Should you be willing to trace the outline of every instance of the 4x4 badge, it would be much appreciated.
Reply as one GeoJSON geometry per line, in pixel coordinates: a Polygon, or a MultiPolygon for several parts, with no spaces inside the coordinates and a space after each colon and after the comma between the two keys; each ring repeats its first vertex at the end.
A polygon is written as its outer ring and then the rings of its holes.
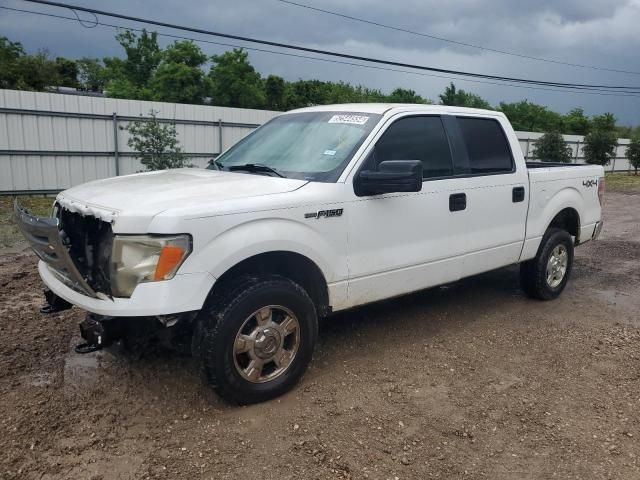
{"type": "Polygon", "coordinates": [[[344,209],[332,209],[330,210],[320,210],[316,212],[306,213],[304,218],[314,218],[318,219],[323,218],[338,217],[342,215],[344,209]]]}
{"type": "Polygon", "coordinates": [[[596,186],[598,182],[597,180],[586,180],[582,182],[583,186],[587,187],[588,188],[594,186],[596,186]]]}

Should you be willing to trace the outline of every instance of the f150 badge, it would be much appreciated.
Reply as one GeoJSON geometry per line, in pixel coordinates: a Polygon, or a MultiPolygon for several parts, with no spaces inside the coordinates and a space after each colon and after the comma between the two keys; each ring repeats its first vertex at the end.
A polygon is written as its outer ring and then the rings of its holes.
{"type": "Polygon", "coordinates": [[[581,183],[586,187],[589,188],[593,186],[596,186],[598,182],[597,179],[595,180],[585,180],[581,183]]]}
{"type": "Polygon", "coordinates": [[[325,218],[338,217],[343,214],[343,209],[332,209],[330,210],[320,210],[316,212],[306,213],[304,218],[317,218],[315,219],[325,218]]]}

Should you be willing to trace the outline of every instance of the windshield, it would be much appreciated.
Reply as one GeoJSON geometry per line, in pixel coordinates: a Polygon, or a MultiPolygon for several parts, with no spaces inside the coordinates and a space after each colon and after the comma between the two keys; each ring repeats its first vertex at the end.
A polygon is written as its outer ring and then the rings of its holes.
{"type": "MultiPolygon", "coordinates": [[[[336,182],[348,162],[378,121],[382,115],[366,113],[322,111],[285,114],[273,119],[247,136],[222,155],[208,168],[213,169],[217,167],[227,169],[248,164],[266,166],[287,177],[322,182],[336,182]]],[[[249,171],[265,174],[269,173],[254,168],[249,171]]]]}

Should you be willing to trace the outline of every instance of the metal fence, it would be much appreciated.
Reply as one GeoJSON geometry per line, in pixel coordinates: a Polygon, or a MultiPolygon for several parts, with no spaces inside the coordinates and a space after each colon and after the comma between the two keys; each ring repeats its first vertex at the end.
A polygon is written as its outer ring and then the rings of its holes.
{"type": "MultiPolygon", "coordinates": [[[[614,171],[628,171],[632,168],[626,156],[626,149],[631,140],[627,139],[618,139],[618,144],[616,148],[616,155],[612,160],[609,165],[605,166],[605,170],[609,172],[614,171]]],[[[518,131],[516,134],[519,140],[522,151],[525,157],[529,161],[540,160],[534,157],[536,141],[544,134],[535,132],[524,132],[518,131]]],[[[583,163],[585,159],[583,148],[584,148],[584,136],[574,135],[563,135],[565,141],[571,149],[572,163],[583,163]]]]}
{"type": "MultiPolygon", "coordinates": [[[[148,117],[150,110],[156,111],[158,120],[175,124],[179,140],[189,163],[204,167],[210,159],[238,141],[252,130],[275,116],[278,112],[269,111],[116,99],[62,94],[0,90],[0,194],[15,193],[53,193],[87,181],[132,173],[142,170],[142,166],[127,143],[129,136],[126,127],[130,121],[148,117]]],[[[531,161],[535,142],[542,134],[530,132],[517,132],[523,152],[531,161]]],[[[629,170],[629,163],[624,156],[624,148],[629,140],[620,140],[616,159],[606,170],[629,170]]],[[[565,140],[571,145],[574,161],[583,161],[582,147],[584,139],[579,136],[565,136],[565,140]]]]}
{"type": "Polygon", "coordinates": [[[149,111],[156,111],[158,120],[175,124],[178,137],[188,163],[204,167],[208,161],[278,113],[268,111],[166,103],[7,90],[0,90],[0,193],[52,193],[92,180],[133,173],[144,169],[127,143],[130,136],[126,128],[130,121],[148,118],[149,111]]]}

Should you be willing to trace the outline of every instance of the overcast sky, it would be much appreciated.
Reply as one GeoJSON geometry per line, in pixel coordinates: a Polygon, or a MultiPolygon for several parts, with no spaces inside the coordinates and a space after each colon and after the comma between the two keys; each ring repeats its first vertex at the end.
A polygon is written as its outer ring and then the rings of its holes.
{"type": "MultiPolygon", "coordinates": [[[[300,3],[454,40],[522,54],[567,62],[640,72],[640,0],[457,0],[391,0],[295,0],[300,3]]],[[[402,62],[484,73],[555,81],[617,85],[640,85],[640,75],[618,73],[560,65],[508,56],[372,26],[286,4],[276,0],[125,0],[98,1],[90,0],[68,0],[74,4],[223,32],[402,62]]],[[[122,50],[114,39],[114,29],[100,26],[89,30],[76,22],[0,10],[0,33],[20,42],[31,52],[44,47],[53,54],[69,57],[122,55],[122,50]]],[[[389,91],[397,87],[410,88],[433,101],[451,80],[335,64],[254,51],[250,51],[250,60],[263,75],[278,74],[290,80],[303,79],[341,80],[389,91]]],[[[622,124],[640,124],[640,98],[590,95],[532,90],[454,80],[457,86],[484,96],[491,103],[528,99],[564,113],[574,107],[582,106],[589,115],[612,111],[622,124]]],[[[74,15],[68,10],[42,6],[18,0],[3,0],[0,4],[11,7],[48,12],[66,16],[74,15]]],[[[207,54],[219,53],[229,48],[200,43],[207,54]]],[[[219,39],[159,28],[163,32],[225,42],[219,39]]],[[[125,21],[101,17],[101,21],[126,26],[141,26],[125,21]]],[[[172,40],[160,37],[163,45],[172,40]]]]}

